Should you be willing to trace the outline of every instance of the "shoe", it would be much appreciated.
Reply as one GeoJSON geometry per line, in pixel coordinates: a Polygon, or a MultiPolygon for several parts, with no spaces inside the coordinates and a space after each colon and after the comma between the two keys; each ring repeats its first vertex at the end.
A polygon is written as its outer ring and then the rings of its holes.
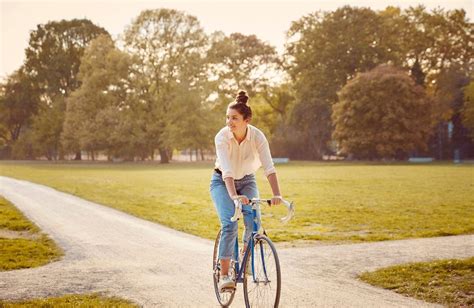
{"type": "Polygon", "coordinates": [[[225,289],[230,289],[235,287],[235,284],[231,277],[227,276],[223,276],[220,278],[219,285],[219,289],[222,293],[225,289]]]}

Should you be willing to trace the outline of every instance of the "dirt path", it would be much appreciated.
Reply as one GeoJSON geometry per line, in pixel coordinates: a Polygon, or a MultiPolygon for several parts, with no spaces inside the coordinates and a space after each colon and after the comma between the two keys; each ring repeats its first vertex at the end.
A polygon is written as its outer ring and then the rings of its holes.
{"type": "MultiPolygon", "coordinates": [[[[0,272],[0,299],[34,298],[74,293],[103,292],[132,300],[146,307],[217,307],[213,289],[211,272],[212,242],[173,230],[38,184],[0,177],[0,194],[12,202],[58,244],[65,250],[65,256],[62,260],[39,268],[0,272]]],[[[353,278],[360,272],[400,263],[447,258],[464,258],[474,255],[474,235],[381,242],[375,243],[279,249],[283,275],[281,307],[418,307],[431,305],[362,283],[353,278]]],[[[240,286],[233,307],[243,307],[243,294],[240,286]]]]}

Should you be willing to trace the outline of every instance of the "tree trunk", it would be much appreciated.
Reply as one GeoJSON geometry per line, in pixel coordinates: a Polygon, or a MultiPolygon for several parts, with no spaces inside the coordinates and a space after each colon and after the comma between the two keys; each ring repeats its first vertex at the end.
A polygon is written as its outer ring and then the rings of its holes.
{"type": "Polygon", "coordinates": [[[65,154],[63,150],[61,149],[63,148],[59,148],[58,153],[59,151],[58,155],[58,159],[62,161],[65,159],[65,154]]]}
{"type": "Polygon", "coordinates": [[[75,155],[74,160],[79,161],[77,160],[82,160],[81,152],[80,150],[76,152],[75,155]]]}
{"type": "Polygon", "coordinates": [[[21,125],[17,125],[13,130],[14,131],[10,134],[12,135],[11,138],[12,141],[16,141],[19,137],[21,130],[21,125]]]}
{"type": "Polygon", "coordinates": [[[52,161],[53,159],[53,157],[50,149],[46,150],[46,151],[45,155],[48,161],[52,161]]]}
{"type": "Polygon", "coordinates": [[[161,148],[159,149],[160,157],[160,163],[165,164],[169,163],[169,154],[167,149],[161,148]]]}

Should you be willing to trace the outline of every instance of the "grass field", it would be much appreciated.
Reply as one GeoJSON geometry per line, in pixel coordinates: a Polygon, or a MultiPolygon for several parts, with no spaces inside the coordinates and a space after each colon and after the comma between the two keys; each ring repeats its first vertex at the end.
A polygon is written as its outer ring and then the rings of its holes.
{"type": "Polygon", "coordinates": [[[430,302],[437,303],[452,307],[474,307],[474,258],[470,258],[465,260],[444,260],[431,262],[415,263],[390,267],[361,275],[361,279],[373,285],[392,290],[396,292],[430,302]]]}
{"type": "Polygon", "coordinates": [[[59,307],[76,307],[74,308],[104,307],[125,308],[138,307],[138,306],[129,301],[114,297],[108,297],[97,294],[92,294],[90,295],[68,295],[61,297],[53,298],[37,299],[31,300],[10,302],[4,301],[0,301],[0,307],[9,308],[16,308],[23,307],[21,308],[38,307],[42,308],[59,307]]]}
{"type": "MultiPolygon", "coordinates": [[[[353,242],[439,236],[474,233],[474,165],[433,164],[423,165],[395,164],[294,162],[277,166],[283,196],[296,202],[296,218],[287,225],[282,225],[278,219],[286,214],[283,207],[263,210],[263,225],[275,241],[313,240],[353,242]]],[[[150,164],[64,163],[28,162],[0,162],[0,174],[47,185],[55,188],[185,232],[212,239],[220,226],[209,194],[209,184],[212,167],[211,163],[173,163],[168,165],[150,164]]],[[[262,197],[270,196],[269,186],[260,170],[257,177],[262,197]]]]}
{"type": "Polygon", "coordinates": [[[13,205],[3,198],[0,197],[0,271],[11,270],[23,268],[37,267],[58,259],[62,255],[62,251],[45,235],[40,233],[38,228],[24,217],[13,205]]]}

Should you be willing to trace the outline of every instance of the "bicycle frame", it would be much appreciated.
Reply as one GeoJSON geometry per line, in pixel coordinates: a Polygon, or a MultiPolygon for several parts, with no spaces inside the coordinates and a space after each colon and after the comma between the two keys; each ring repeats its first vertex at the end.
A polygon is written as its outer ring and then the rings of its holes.
{"type": "MultiPolygon", "coordinates": [[[[252,212],[253,228],[249,242],[245,251],[244,256],[242,260],[242,264],[246,265],[248,257],[252,257],[251,262],[252,274],[254,281],[255,279],[254,254],[250,252],[252,252],[254,248],[255,243],[255,239],[258,235],[258,226],[256,218],[257,218],[257,203],[259,203],[255,201],[251,201],[252,208],[252,212]]],[[[236,257],[235,267],[236,277],[236,283],[243,283],[243,278],[244,266],[240,267],[239,259],[240,258],[236,257]]],[[[234,255],[239,257],[239,249],[238,245],[239,239],[237,234],[237,236],[234,248],[234,255]]],[[[262,259],[264,272],[266,277],[265,265],[263,258],[262,259]]]]}

